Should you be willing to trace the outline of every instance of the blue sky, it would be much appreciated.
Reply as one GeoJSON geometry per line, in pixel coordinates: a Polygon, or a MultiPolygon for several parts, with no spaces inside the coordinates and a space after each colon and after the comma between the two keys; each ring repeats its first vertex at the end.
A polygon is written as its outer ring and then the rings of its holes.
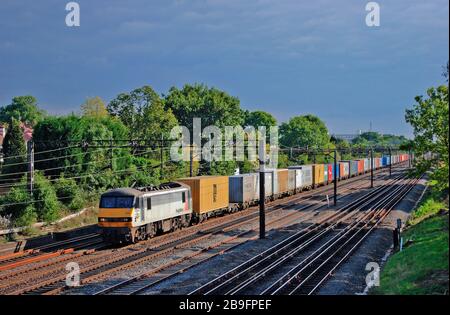
{"type": "Polygon", "coordinates": [[[158,93],[165,93],[172,86],[201,82],[224,90],[240,99],[242,107],[252,110],[260,109],[270,112],[281,122],[292,116],[311,113],[323,118],[332,133],[352,133],[360,129],[367,130],[371,121],[373,129],[381,132],[411,135],[411,129],[404,121],[404,110],[413,104],[415,95],[424,94],[428,87],[443,83],[442,66],[448,61],[449,13],[448,1],[398,0],[378,1],[381,7],[381,26],[369,29],[365,23],[367,1],[233,0],[79,0],[81,11],[81,27],[68,28],[65,23],[67,0],[0,0],[0,105],[8,105],[13,96],[28,94],[36,96],[41,107],[56,115],[78,110],[85,97],[98,95],[108,102],[118,94],[149,83],[158,93]]]}

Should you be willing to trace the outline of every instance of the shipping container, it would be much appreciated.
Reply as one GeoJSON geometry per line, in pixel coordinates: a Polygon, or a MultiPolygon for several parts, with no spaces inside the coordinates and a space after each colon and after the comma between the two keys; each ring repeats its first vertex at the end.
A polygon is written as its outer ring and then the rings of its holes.
{"type": "MultiPolygon", "coordinates": [[[[331,179],[331,183],[334,180],[335,176],[335,172],[334,163],[328,164],[330,165],[331,179]]],[[[339,181],[340,178],[340,167],[339,163],[337,163],[336,172],[337,172],[336,176],[339,181]]]]}
{"type": "Polygon", "coordinates": [[[352,160],[342,161],[344,162],[348,162],[349,164],[349,177],[357,176],[358,174],[358,161],[352,160]]]}
{"type": "Polygon", "coordinates": [[[287,169],[294,171],[295,171],[296,177],[295,175],[296,180],[295,185],[297,191],[308,190],[312,188],[313,184],[313,172],[312,165],[298,165],[296,166],[291,166],[287,169]]]}
{"type": "Polygon", "coordinates": [[[377,158],[373,158],[375,159],[375,163],[376,169],[378,169],[382,167],[381,162],[381,158],[375,157],[377,158]]]}
{"type": "Polygon", "coordinates": [[[341,179],[345,179],[349,177],[349,162],[347,161],[340,161],[339,164],[340,173],[340,177],[341,179]]]}
{"type": "Polygon", "coordinates": [[[356,160],[355,160],[357,164],[357,173],[360,174],[364,173],[364,159],[358,159],[356,160]]]}
{"type": "Polygon", "coordinates": [[[334,173],[333,175],[334,164],[327,164],[325,165],[327,169],[326,173],[327,171],[327,179],[325,179],[329,182],[327,183],[331,183],[333,181],[333,177],[334,173]]]}
{"type": "Polygon", "coordinates": [[[190,186],[191,190],[193,207],[193,212],[197,214],[206,214],[215,210],[228,208],[229,202],[229,176],[198,176],[196,177],[185,178],[178,180],[178,181],[190,186]]]}
{"type": "MultiPolygon", "coordinates": [[[[274,192],[274,175],[273,177],[274,172],[270,170],[268,172],[267,170],[263,173],[265,173],[265,183],[264,181],[265,188],[265,195],[267,199],[271,198],[274,194],[276,190],[274,192]]],[[[250,173],[253,174],[257,177],[257,190],[258,200],[259,198],[259,173],[250,173]]]]}
{"type": "Polygon", "coordinates": [[[259,199],[259,185],[258,178],[257,174],[251,173],[253,174],[243,174],[239,175],[229,176],[229,202],[241,204],[244,208],[254,203],[259,199]]]}
{"type": "Polygon", "coordinates": [[[324,184],[324,164],[312,164],[313,176],[313,186],[316,187],[320,186],[324,184]]]}
{"type": "Polygon", "coordinates": [[[274,171],[277,173],[278,183],[278,196],[282,196],[287,195],[289,190],[288,187],[288,169],[278,169],[274,171]]]}
{"type": "Polygon", "coordinates": [[[291,195],[291,193],[295,193],[298,191],[296,185],[296,181],[297,173],[299,173],[300,178],[301,176],[301,172],[299,169],[298,172],[294,169],[288,169],[288,190],[291,195]]]}

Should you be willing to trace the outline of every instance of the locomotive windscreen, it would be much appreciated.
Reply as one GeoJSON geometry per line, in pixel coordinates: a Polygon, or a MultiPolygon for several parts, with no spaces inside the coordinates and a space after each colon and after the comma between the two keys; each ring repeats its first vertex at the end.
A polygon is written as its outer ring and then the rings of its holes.
{"type": "Polygon", "coordinates": [[[100,208],[132,208],[134,203],[134,197],[121,197],[109,196],[101,197],[100,208]]]}

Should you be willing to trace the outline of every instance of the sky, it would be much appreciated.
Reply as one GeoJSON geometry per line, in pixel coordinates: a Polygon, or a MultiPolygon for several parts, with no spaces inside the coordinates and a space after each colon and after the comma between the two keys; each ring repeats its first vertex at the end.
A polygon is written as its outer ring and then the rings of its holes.
{"type": "Polygon", "coordinates": [[[345,134],[370,129],[381,132],[412,136],[412,129],[404,122],[404,110],[413,105],[415,96],[425,94],[427,89],[445,82],[441,74],[449,56],[449,5],[447,0],[380,0],[380,27],[366,26],[366,1],[356,0],[339,1],[323,0],[308,1],[290,0],[77,0],[80,7],[80,27],[66,26],[66,0],[0,0],[0,106],[9,105],[13,96],[32,95],[38,99],[38,105],[54,115],[77,112],[87,97],[100,96],[107,102],[119,94],[149,84],[162,95],[173,86],[181,88],[184,84],[203,83],[223,90],[240,99],[243,109],[270,111],[281,123],[296,115],[315,114],[325,121],[331,133],[345,134]]]}

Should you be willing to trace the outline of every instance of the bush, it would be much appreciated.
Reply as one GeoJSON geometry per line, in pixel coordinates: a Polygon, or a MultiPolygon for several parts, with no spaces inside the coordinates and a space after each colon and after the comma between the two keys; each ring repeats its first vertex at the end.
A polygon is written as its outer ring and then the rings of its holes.
{"type": "Polygon", "coordinates": [[[27,226],[31,224],[36,221],[37,217],[36,211],[32,202],[33,198],[28,191],[26,186],[22,184],[24,184],[26,180],[22,180],[19,184],[22,186],[13,187],[7,194],[0,199],[0,214],[3,216],[9,216],[14,226],[27,226]]]}
{"type": "Polygon", "coordinates": [[[63,176],[56,181],[53,186],[54,186],[56,193],[58,199],[71,210],[76,211],[83,207],[83,199],[81,194],[81,190],[74,179],[68,179],[63,176]]]}
{"type": "Polygon", "coordinates": [[[39,219],[47,222],[51,222],[55,220],[59,217],[59,212],[60,204],[58,200],[56,192],[50,181],[39,172],[36,172],[35,177],[35,185],[33,191],[33,195],[35,202],[34,206],[39,219]]]}

